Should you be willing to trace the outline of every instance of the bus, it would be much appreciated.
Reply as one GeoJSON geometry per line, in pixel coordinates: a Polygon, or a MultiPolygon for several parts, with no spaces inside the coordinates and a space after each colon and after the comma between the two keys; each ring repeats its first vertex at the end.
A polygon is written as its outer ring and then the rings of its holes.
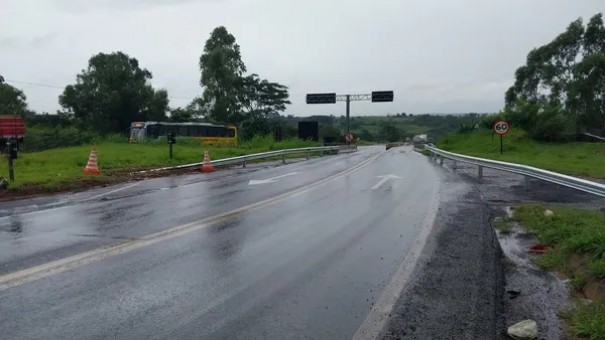
{"type": "Polygon", "coordinates": [[[159,122],[148,121],[146,122],[135,122],[131,123],[129,142],[134,143],[150,139],[156,139],[162,136],[166,136],[170,133],[177,137],[190,137],[199,138],[204,144],[213,145],[218,145],[233,146],[237,145],[237,127],[229,125],[215,125],[207,123],[183,122],[185,123],[159,122]]]}

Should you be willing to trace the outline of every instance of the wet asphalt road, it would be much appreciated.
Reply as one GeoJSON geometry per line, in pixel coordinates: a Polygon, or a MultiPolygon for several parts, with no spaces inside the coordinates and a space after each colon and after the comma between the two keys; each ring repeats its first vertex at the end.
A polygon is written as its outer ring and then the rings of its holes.
{"type": "Polygon", "coordinates": [[[389,284],[398,279],[395,275],[424,224],[435,212],[431,205],[439,196],[441,177],[427,159],[408,148],[398,148],[384,152],[382,147],[368,147],[352,154],[332,156],[280,166],[261,166],[203,174],[154,179],[68,195],[0,203],[0,326],[4,338],[173,338],[351,338],[358,330],[389,284]],[[92,256],[86,263],[60,266],[55,261],[112,247],[118,243],[137,246],[131,249],[92,256]],[[249,181],[276,178],[272,182],[250,185],[249,181]],[[205,219],[181,232],[174,228],[205,219]],[[44,274],[37,278],[26,272],[29,267],[44,274]],[[16,273],[19,279],[11,281],[5,278],[16,273]],[[220,214],[226,215],[210,221],[206,219],[220,214]],[[376,177],[392,174],[401,178],[376,177]]]}

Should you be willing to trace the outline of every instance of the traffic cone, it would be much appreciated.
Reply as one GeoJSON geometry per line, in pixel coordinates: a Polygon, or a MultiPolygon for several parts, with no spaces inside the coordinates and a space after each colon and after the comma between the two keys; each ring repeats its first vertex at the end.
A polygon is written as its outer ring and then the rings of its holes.
{"type": "Polygon", "coordinates": [[[96,150],[93,148],[91,151],[87,164],[83,171],[85,175],[100,175],[101,173],[98,167],[96,150]]]}
{"type": "Polygon", "coordinates": [[[204,156],[203,163],[201,168],[201,172],[208,173],[206,172],[211,172],[215,171],[215,168],[211,163],[208,151],[207,150],[204,152],[204,156]]]}

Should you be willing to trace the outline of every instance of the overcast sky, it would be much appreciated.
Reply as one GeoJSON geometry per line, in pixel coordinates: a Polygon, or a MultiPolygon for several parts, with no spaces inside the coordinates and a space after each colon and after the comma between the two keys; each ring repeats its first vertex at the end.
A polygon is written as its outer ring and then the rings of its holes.
{"type": "Polygon", "coordinates": [[[351,114],[420,113],[495,112],[502,108],[504,91],[512,84],[515,69],[523,63],[530,49],[550,41],[578,16],[587,19],[605,8],[605,0],[440,0],[88,0],[0,0],[0,74],[7,80],[49,85],[50,87],[11,83],[25,92],[31,109],[53,113],[59,108],[58,97],[65,85],[75,82],[76,74],[86,67],[89,57],[99,52],[124,51],[153,73],[153,86],[168,89],[171,107],[183,106],[200,93],[198,61],[205,41],[214,27],[224,25],[236,38],[249,72],[289,86],[292,104],[285,113],[306,116],[314,114],[344,114],[344,103],[328,105],[305,105],[305,94],[311,92],[368,93],[374,90],[395,90],[395,101],[391,103],[356,102],[351,105],[351,114]]]}

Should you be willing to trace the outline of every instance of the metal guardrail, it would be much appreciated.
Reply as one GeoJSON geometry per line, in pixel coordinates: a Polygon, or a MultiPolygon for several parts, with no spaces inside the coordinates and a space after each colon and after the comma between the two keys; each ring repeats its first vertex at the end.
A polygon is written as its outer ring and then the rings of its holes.
{"type": "MultiPolygon", "coordinates": [[[[307,159],[309,158],[312,153],[319,153],[321,157],[326,152],[347,152],[356,151],[357,147],[354,145],[341,145],[337,146],[315,147],[278,150],[260,153],[234,157],[211,161],[212,166],[223,166],[237,164],[241,164],[244,168],[248,162],[254,160],[278,157],[282,156],[282,163],[285,163],[287,155],[298,154],[304,154],[307,159]]],[[[141,172],[148,172],[183,169],[201,166],[203,162],[197,162],[199,163],[194,163],[176,166],[159,168],[143,171],[141,172]]]]}
{"type": "Polygon", "coordinates": [[[574,177],[530,166],[486,159],[458,154],[442,150],[430,145],[426,145],[425,149],[430,151],[436,162],[437,158],[442,165],[444,159],[451,159],[453,162],[453,167],[455,170],[457,161],[472,164],[478,166],[478,178],[481,179],[483,175],[483,168],[489,168],[517,174],[525,176],[525,188],[529,190],[529,182],[530,178],[534,178],[557,184],[589,193],[605,197],[605,185],[603,184],[574,177]]]}

